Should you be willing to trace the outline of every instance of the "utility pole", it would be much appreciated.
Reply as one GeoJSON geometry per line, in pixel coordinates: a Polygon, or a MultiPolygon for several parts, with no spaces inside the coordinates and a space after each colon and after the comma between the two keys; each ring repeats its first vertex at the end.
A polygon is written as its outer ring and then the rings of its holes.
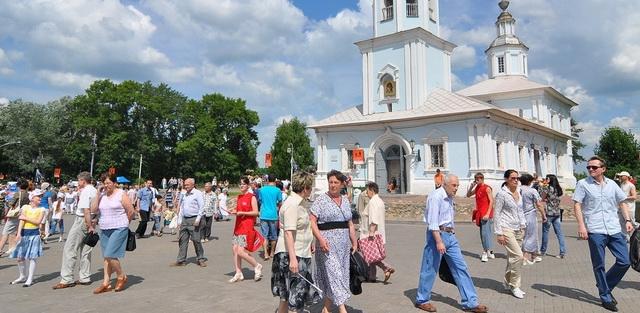
{"type": "Polygon", "coordinates": [[[294,159],[293,156],[293,145],[292,143],[288,143],[287,153],[288,151],[290,154],[290,182],[292,182],[293,170],[294,159]]]}
{"type": "Polygon", "coordinates": [[[96,142],[97,136],[95,132],[95,130],[92,139],[92,151],[90,169],[90,174],[92,178],[93,176],[94,162],[95,156],[96,146],[97,148],[96,142]]]}

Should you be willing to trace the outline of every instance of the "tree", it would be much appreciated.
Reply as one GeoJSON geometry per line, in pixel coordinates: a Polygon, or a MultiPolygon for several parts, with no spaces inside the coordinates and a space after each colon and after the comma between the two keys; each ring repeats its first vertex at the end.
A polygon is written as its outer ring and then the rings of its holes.
{"type": "MultiPolygon", "coordinates": [[[[580,149],[584,148],[586,145],[582,143],[579,139],[571,139],[572,145],[572,157],[574,164],[585,161],[584,157],[579,154],[580,149]]],[[[570,119],[571,133],[571,137],[579,138],[581,132],[584,130],[576,125],[579,123],[572,118],[570,119]]]]}
{"type": "Polygon", "coordinates": [[[614,126],[606,129],[600,138],[598,143],[594,149],[595,153],[606,161],[608,170],[605,174],[612,179],[619,171],[627,171],[636,174],[640,171],[640,163],[639,159],[640,149],[640,145],[633,135],[630,131],[626,131],[619,127],[614,126]]]}
{"type": "Polygon", "coordinates": [[[299,169],[304,169],[314,164],[313,149],[310,144],[310,139],[307,133],[306,124],[295,118],[288,122],[283,121],[281,125],[277,127],[275,138],[271,148],[272,158],[272,166],[270,170],[277,178],[288,178],[290,175],[291,166],[290,162],[291,154],[286,150],[290,147],[292,147],[293,158],[299,169]]]}

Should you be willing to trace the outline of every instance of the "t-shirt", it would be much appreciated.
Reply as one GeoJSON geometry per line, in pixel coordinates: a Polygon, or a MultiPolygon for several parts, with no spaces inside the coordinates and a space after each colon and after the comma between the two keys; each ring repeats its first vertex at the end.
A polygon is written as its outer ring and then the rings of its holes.
{"type": "Polygon", "coordinates": [[[260,220],[273,221],[278,220],[278,204],[282,202],[282,194],[279,188],[272,185],[264,186],[258,190],[259,195],[258,199],[261,203],[260,210],[260,220]]]}
{"type": "Polygon", "coordinates": [[[310,225],[309,218],[309,210],[303,204],[303,199],[297,193],[292,193],[283,203],[280,210],[280,216],[279,220],[280,226],[280,231],[276,245],[275,253],[287,252],[284,237],[284,231],[287,230],[295,231],[294,240],[294,245],[296,256],[303,258],[311,258],[311,254],[310,247],[313,240],[313,236],[310,225]]]}
{"type": "MultiPolygon", "coordinates": [[[[39,215],[45,211],[44,208],[40,207],[33,208],[31,205],[24,205],[22,208],[22,214],[23,214],[29,219],[36,219],[39,215]]],[[[24,229],[37,229],[39,228],[39,224],[35,224],[25,221],[23,228],[24,229]]]]}
{"type": "Polygon", "coordinates": [[[144,187],[146,188],[141,188],[138,192],[137,197],[138,195],[139,203],[140,207],[138,209],[142,211],[149,211],[152,206],[155,195],[154,191],[152,189],[148,188],[144,187]]]}
{"type": "Polygon", "coordinates": [[[91,204],[91,203],[96,196],[97,195],[97,191],[95,187],[91,184],[87,184],[80,192],[79,199],[76,211],[76,215],[81,217],[84,216],[84,209],[86,208],[90,208],[91,204]]]}
{"type": "MultiPolygon", "coordinates": [[[[628,182],[621,185],[621,188],[627,197],[631,196],[632,189],[633,190],[635,190],[635,186],[632,183],[628,182]]],[[[635,212],[636,206],[635,200],[624,200],[623,202],[627,204],[628,208],[631,212],[635,212]]],[[[630,216],[630,217],[633,221],[635,218],[634,216],[630,216]]]]}
{"type": "Polygon", "coordinates": [[[50,209],[49,208],[49,199],[53,196],[53,192],[47,190],[41,198],[40,206],[46,210],[50,209]]]}

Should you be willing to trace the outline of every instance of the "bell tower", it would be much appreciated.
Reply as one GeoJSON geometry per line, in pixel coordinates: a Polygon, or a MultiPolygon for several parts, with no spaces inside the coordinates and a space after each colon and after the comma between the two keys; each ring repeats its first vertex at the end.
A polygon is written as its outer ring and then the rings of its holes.
{"type": "Polygon", "coordinates": [[[501,0],[498,5],[502,11],[495,22],[496,28],[497,36],[485,52],[488,64],[488,74],[489,78],[518,75],[528,77],[528,65],[527,60],[529,48],[515,35],[515,26],[516,20],[507,10],[510,2],[506,0],[501,0]]]}
{"type": "Polygon", "coordinates": [[[373,37],[356,43],[362,55],[363,77],[363,114],[367,114],[407,111],[424,104],[429,93],[437,88],[451,91],[451,54],[456,45],[440,38],[438,0],[373,0],[373,37]]]}

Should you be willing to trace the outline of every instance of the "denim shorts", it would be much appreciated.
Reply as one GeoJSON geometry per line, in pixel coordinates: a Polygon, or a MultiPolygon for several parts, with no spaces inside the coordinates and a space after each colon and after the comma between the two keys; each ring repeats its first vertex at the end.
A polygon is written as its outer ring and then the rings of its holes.
{"type": "Polygon", "coordinates": [[[276,225],[277,221],[265,220],[261,220],[260,222],[260,226],[261,232],[263,236],[266,239],[270,241],[276,241],[278,237],[278,233],[276,225]]]}

